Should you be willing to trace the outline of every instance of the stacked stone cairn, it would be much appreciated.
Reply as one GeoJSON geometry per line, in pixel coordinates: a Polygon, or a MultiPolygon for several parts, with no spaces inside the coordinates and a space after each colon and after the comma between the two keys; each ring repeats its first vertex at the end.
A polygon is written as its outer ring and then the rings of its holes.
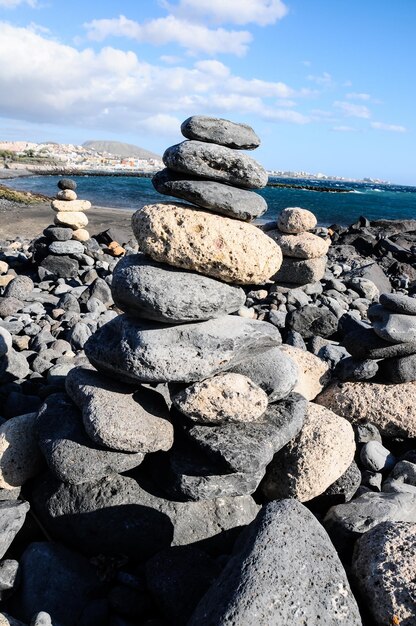
{"type": "Polygon", "coordinates": [[[277,242],[281,248],[283,256],[283,261],[280,269],[272,279],[278,283],[289,283],[295,286],[318,282],[324,277],[327,261],[327,254],[331,239],[325,239],[311,232],[317,225],[316,217],[311,211],[297,207],[291,207],[283,210],[279,215],[277,222],[277,229],[270,230],[266,233],[277,242]]]}

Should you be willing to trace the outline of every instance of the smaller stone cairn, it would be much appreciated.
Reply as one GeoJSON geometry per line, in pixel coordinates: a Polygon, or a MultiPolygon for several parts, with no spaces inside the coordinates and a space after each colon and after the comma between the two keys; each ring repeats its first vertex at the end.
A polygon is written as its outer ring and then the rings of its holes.
{"type": "Polygon", "coordinates": [[[276,230],[270,230],[266,233],[277,242],[281,248],[283,256],[283,261],[279,271],[272,278],[278,283],[293,284],[294,286],[303,285],[319,281],[324,277],[327,261],[327,254],[330,244],[330,239],[325,239],[311,232],[317,225],[316,217],[311,211],[297,207],[291,207],[283,210],[278,217],[276,230]]]}

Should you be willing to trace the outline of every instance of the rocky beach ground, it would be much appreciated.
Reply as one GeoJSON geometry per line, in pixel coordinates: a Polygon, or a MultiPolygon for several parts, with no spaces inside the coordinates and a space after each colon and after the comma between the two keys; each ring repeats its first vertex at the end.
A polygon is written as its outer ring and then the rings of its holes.
{"type": "Polygon", "coordinates": [[[348,227],[320,228],[310,211],[287,209],[276,222],[256,227],[249,221],[262,212],[254,192],[239,188],[235,200],[231,191],[242,175],[252,189],[262,185],[262,168],[238,157],[240,148],[254,149],[258,139],[250,129],[192,117],[181,129],[188,141],[165,152],[166,171],[155,180],[160,192],[178,196],[180,203],[151,205],[133,215],[87,207],[65,183],[54,204],[55,226],[50,205],[19,206],[1,201],[0,282],[0,576],[1,624],[47,626],[127,626],[293,624],[415,626],[416,593],[416,222],[360,221],[348,227]],[[224,150],[233,150],[233,174],[224,197],[220,179],[207,186],[195,178],[201,164],[223,159],[224,150]],[[90,238],[73,234],[88,227],[82,217],[69,228],[61,215],[85,207],[90,238]]]}

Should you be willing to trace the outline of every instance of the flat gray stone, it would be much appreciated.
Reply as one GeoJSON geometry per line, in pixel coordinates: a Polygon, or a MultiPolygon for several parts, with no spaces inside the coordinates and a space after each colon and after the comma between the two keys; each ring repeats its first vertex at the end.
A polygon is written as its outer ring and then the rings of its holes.
{"type": "Polygon", "coordinates": [[[153,176],[152,183],[156,190],[160,193],[182,199],[191,203],[219,214],[245,221],[249,221],[261,217],[267,210],[267,202],[262,196],[256,193],[214,181],[194,179],[182,176],[166,168],[153,176]]]}
{"type": "Polygon", "coordinates": [[[379,302],[387,309],[391,311],[396,313],[405,314],[416,315],[416,298],[397,293],[384,293],[380,295],[379,302]]]}
{"type": "Polygon", "coordinates": [[[258,507],[250,496],[191,502],[179,502],[166,499],[139,485],[134,479],[114,473],[96,482],[79,485],[66,485],[47,475],[40,480],[34,492],[34,506],[46,528],[56,537],[78,550],[87,554],[121,554],[142,561],[170,545],[185,545],[210,538],[222,542],[224,531],[239,527],[251,522],[257,513],[258,507]]]}
{"type": "Polygon", "coordinates": [[[226,183],[244,188],[262,188],[267,184],[268,178],[266,170],[258,163],[247,155],[226,147],[194,140],[189,140],[170,147],[166,150],[163,156],[163,161],[166,166],[174,171],[202,178],[226,183]]]}
{"type": "Polygon", "coordinates": [[[30,507],[28,502],[22,501],[9,501],[0,501],[0,558],[2,558],[13,541],[16,535],[23,525],[28,511],[30,507]]]}
{"type": "Polygon", "coordinates": [[[231,148],[238,149],[249,150],[257,148],[261,143],[260,139],[249,125],[241,123],[237,123],[221,118],[217,118],[200,115],[196,115],[186,119],[181,125],[181,131],[184,137],[188,139],[196,140],[213,143],[231,148]]]}
{"type": "Polygon", "coordinates": [[[56,241],[52,242],[49,246],[49,252],[52,254],[63,255],[80,254],[84,254],[84,247],[82,243],[75,240],[70,240],[66,241],[56,241]]]}
{"type": "Polygon", "coordinates": [[[385,340],[378,336],[372,328],[358,328],[345,335],[343,339],[343,344],[351,355],[357,359],[387,359],[397,357],[401,357],[416,354],[416,341],[394,344],[385,340]]]}
{"type": "Polygon", "coordinates": [[[66,390],[72,399],[82,411],[83,424],[87,434],[96,443],[114,450],[144,453],[170,449],[173,442],[173,428],[169,418],[169,412],[163,397],[156,391],[142,387],[134,393],[131,387],[113,381],[92,370],[80,367],[72,369],[68,374],[66,380],[66,390]]]}
{"type": "Polygon", "coordinates": [[[124,472],[137,466],[143,461],[144,453],[129,453],[117,452],[99,447],[87,436],[83,427],[81,413],[65,394],[52,394],[45,400],[38,413],[36,427],[38,444],[51,470],[58,479],[68,483],[75,484],[97,480],[102,477],[115,472],[124,472]]]}
{"type": "Polygon", "coordinates": [[[416,315],[411,315],[398,313],[394,313],[385,308],[381,305],[372,305],[368,310],[368,316],[371,321],[375,333],[384,340],[394,343],[403,343],[416,342],[416,315]]]}
{"type": "Polygon", "coordinates": [[[274,626],[323,623],[327,626],[362,626],[359,611],[340,560],[325,531],[310,511],[295,500],[284,500],[264,506],[255,520],[241,535],[225,568],[200,602],[187,626],[204,626],[233,625],[256,626],[260,625],[274,626]]]}
{"type": "Polygon", "coordinates": [[[269,405],[261,421],[255,422],[225,424],[220,426],[193,426],[187,431],[187,435],[196,446],[213,460],[221,460],[230,471],[254,474],[263,470],[272,460],[274,455],[299,433],[303,425],[307,408],[307,400],[298,394],[292,394],[278,403],[269,405]]]}
{"type": "Polygon", "coordinates": [[[136,382],[194,382],[230,369],[248,357],[253,356],[281,343],[281,338],[278,330],[269,323],[246,319],[236,316],[223,316],[217,319],[193,324],[185,324],[178,326],[165,326],[137,320],[125,315],[121,315],[102,326],[85,344],[85,354],[95,367],[122,380],[136,382]]]}
{"type": "Polygon", "coordinates": [[[189,271],[181,270],[153,261],[142,254],[132,254],[121,259],[114,270],[111,289],[115,303],[119,308],[133,316],[170,324],[186,323],[214,318],[237,311],[245,302],[245,292],[240,288],[206,276],[189,271]]]}
{"type": "Polygon", "coordinates": [[[283,257],[283,261],[281,266],[277,273],[270,279],[278,283],[290,283],[298,285],[304,285],[319,281],[324,277],[327,261],[327,256],[322,256],[324,257],[309,259],[296,259],[289,257],[283,257]]]}

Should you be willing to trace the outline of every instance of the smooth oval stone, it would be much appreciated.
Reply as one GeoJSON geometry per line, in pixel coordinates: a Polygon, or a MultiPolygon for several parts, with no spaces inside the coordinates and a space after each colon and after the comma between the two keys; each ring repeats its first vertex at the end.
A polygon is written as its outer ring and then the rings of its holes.
{"type": "Polygon", "coordinates": [[[242,289],[202,275],[187,271],[181,271],[153,261],[142,254],[135,254],[124,257],[115,267],[111,288],[114,301],[119,308],[133,316],[145,318],[164,323],[183,323],[206,320],[237,311],[244,304],[246,296],[242,289]]]}
{"type": "Polygon", "coordinates": [[[54,226],[49,226],[42,232],[49,240],[56,241],[67,241],[71,239],[73,235],[73,231],[71,228],[67,228],[54,226]]]}
{"type": "Polygon", "coordinates": [[[134,213],[132,220],[132,228],[141,250],[157,261],[185,269],[193,270],[224,281],[240,284],[263,284],[280,269],[282,258],[281,250],[273,240],[253,225],[178,204],[155,204],[146,206],[134,213]]]}
{"type": "Polygon", "coordinates": [[[373,472],[378,472],[392,469],[396,461],[394,455],[378,441],[371,440],[373,441],[366,442],[362,448],[360,454],[360,459],[365,468],[373,472]]]}
{"type": "Polygon", "coordinates": [[[183,414],[194,422],[202,424],[217,424],[225,422],[250,422],[259,420],[267,408],[268,402],[267,394],[257,385],[247,377],[237,373],[224,373],[197,383],[176,394],[172,399],[175,407],[183,414]]]}
{"type": "Polygon", "coordinates": [[[188,139],[219,144],[231,148],[248,150],[257,148],[261,143],[260,139],[251,127],[245,124],[237,123],[221,118],[216,118],[200,115],[196,115],[186,119],[181,125],[181,131],[184,137],[188,139]]]}
{"type": "Polygon", "coordinates": [[[69,372],[66,378],[66,391],[82,411],[83,421],[86,432],[92,440],[111,449],[129,452],[154,452],[160,450],[167,450],[173,445],[173,428],[169,418],[169,412],[163,397],[155,391],[147,388],[141,388],[134,394],[129,386],[120,384],[104,377],[95,371],[80,367],[76,367],[69,372]]]}
{"type": "Polygon", "coordinates": [[[53,254],[63,255],[78,254],[84,254],[84,246],[80,242],[72,240],[68,241],[56,241],[52,242],[49,246],[49,252],[53,254]]]}
{"type": "Polygon", "coordinates": [[[407,343],[416,341],[416,316],[397,313],[393,313],[378,304],[369,308],[369,317],[372,321],[372,326],[376,334],[384,340],[394,343],[407,343]]]}
{"type": "Polygon", "coordinates": [[[80,228],[75,230],[72,233],[72,237],[75,241],[84,242],[90,239],[90,235],[88,231],[86,229],[80,228]]]}
{"type": "Polygon", "coordinates": [[[92,206],[90,201],[84,200],[62,200],[54,199],[51,203],[52,209],[57,212],[83,212],[89,210],[92,206]]]}
{"type": "Polygon", "coordinates": [[[59,226],[68,226],[75,230],[80,228],[84,228],[88,223],[88,219],[86,215],[82,212],[78,211],[74,212],[70,211],[64,211],[56,213],[54,219],[54,223],[59,226]]]}
{"type": "Polygon", "coordinates": [[[42,468],[42,458],[36,442],[35,433],[36,412],[13,417],[0,426],[0,488],[10,489],[24,484],[27,480],[40,472],[42,468]]]}
{"type": "Polygon", "coordinates": [[[289,283],[299,285],[305,285],[309,283],[314,283],[321,280],[324,276],[327,262],[327,256],[309,259],[297,259],[285,256],[287,257],[283,257],[282,263],[278,271],[273,275],[272,279],[274,282],[285,283],[289,283]]]}
{"type": "Polygon", "coordinates": [[[416,354],[416,341],[411,342],[407,341],[403,343],[396,344],[386,341],[377,335],[372,328],[359,328],[346,334],[343,340],[343,344],[352,356],[359,359],[389,359],[395,357],[401,357],[416,354]]]}
{"type": "Polygon", "coordinates": [[[395,383],[403,383],[412,381],[416,381],[416,353],[408,356],[385,359],[379,363],[379,369],[385,381],[395,383]]]}
{"type": "Polygon", "coordinates": [[[416,298],[396,293],[384,293],[380,295],[379,301],[381,305],[393,312],[398,313],[405,314],[416,315],[416,298]]]}
{"type": "Polygon", "coordinates": [[[67,189],[75,191],[77,187],[77,183],[74,180],[66,178],[63,178],[58,181],[57,185],[59,189],[63,190],[67,189]]]}
{"type": "Polygon", "coordinates": [[[281,249],[284,256],[302,259],[313,259],[325,256],[327,253],[331,242],[309,232],[305,232],[295,235],[283,233],[277,230],[267,231],[267,233],[271,238],[277,242],[281,249]]]}
{"type": "Polygon", "coordinates": [[[214,181],[186,178],[166,168],[156,174],[152,179],[153,186],[160,193],[186,200],[191,203],[217,213],[245,221],[249,221],[261,217],[267,210],[267,202],[263,197],[256,193],[214,181]]]}
{"type": "Polygon", "coordinates": [[[290,207],[283,210],[278,217],[277,224],[280,231],[290,234],[296,234],[311,230],[317,226],[317,220],[314,214],[310,211],[297,207],[290,207]]]}
{"type": "Polygon", "coordinates": [[[227,147],[191,140],[169,147],[163,155],[163,162],[169,168],[178,172],[222,182],[244,188],[262,188],[267,184],[268,175],[265,169],[253,159],[247,155],[227,147]]]}
{"type": "Polygon", "coordinates": [[[226,566],[198,605],[191,619],[187,622],[188,626],[205,626],[232,625],[251,626],[316,625],[320,623],[330,626],[362,626],[360,614],[343,566],[327,534],[313,514],[296,500],[283,500],[265,505],[253,523],[243,531],[226,566]]]}
{"type": "Polygon", "coordinates": [[[64,189],[58,192],[56,197],[58,200],[71,201],[72,201],[77,199],[77,195],[75,191],[71,189],[64,189]]]}
{"type": "Polygon", "coordinates": [[[121,315],[101,327],[89,338],[84,348],[88,359],[98,369],[111,374],[122,380],[138,382],[193,382],[204,379],[231,368],[249,356],[253,356],[279,344],[281,340],[279,332],[275,327],[268,323],[255,320],[249,320],[236,316],[224,316],[214,320],[177,326],[164,326],[148,322],[136,320],[126,315],[121,315]]]}

